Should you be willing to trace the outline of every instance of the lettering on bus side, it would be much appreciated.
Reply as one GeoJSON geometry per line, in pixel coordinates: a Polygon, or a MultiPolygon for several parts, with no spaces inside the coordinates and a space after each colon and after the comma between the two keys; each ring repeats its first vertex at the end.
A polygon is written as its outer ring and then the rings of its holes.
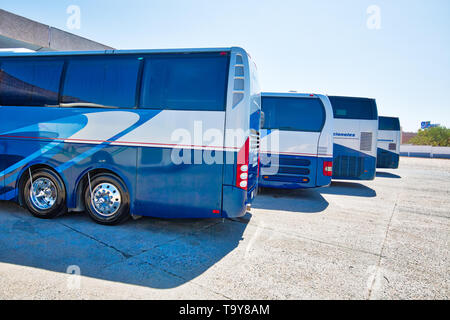
{"type": "Polygon", "coordinates": [[[352,133],[341,133],[335,132],[332,134],[336,137],[356,137],[356,134],[352,133]]]}

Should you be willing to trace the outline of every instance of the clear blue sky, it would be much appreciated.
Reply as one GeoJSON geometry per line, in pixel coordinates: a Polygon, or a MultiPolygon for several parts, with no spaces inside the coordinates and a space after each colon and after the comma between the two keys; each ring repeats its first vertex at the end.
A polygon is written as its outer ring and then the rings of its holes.
{"type": "Polygon", "coordinates": [[[292,90],[339,95],[376,97],[380,115],[399,116],[404,130],[417,130],[421,121],[427,120],[450,127],[450,0],[386,0],[341,0],[293,1],[181,0],[57,0],[24,0],[18,1],[0,0],[0,8],[117,48],[127,49],[138,48],[172,48],[189,47],[242,46],[251,54],[258,66],[262,89],[266,91],[285,91],[292,90]],[[65,10],[72,4],[81,7],[81,30],[69,30],[66,26],[68,15],[65,10]],[[371,5],[377,5],[381,10],[381,30],[372,30],[366,27],[367,15],[366,10],[371,5]]]}

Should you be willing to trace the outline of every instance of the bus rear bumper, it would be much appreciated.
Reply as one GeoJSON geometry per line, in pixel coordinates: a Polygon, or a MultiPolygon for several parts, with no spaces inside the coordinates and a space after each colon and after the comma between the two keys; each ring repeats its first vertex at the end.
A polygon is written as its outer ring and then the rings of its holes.
{"type": "Polygon", "coordinates": [[[251,203],[256,196],[257,191],[256,184],[251,190],[245,190],[238,188],[234,186],[224,185],[223,188],[223,203],[222,214],[223,218],[233,218],[240,217],[244,216],[251,205],[251,203]]]}

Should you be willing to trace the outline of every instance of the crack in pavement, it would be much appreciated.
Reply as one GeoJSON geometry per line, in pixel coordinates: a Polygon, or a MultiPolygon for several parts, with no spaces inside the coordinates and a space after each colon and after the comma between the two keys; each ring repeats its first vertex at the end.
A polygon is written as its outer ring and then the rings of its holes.
{"type": "MultiPolygon", "coordinates": [[[[177,278],[181,280],[185,283],[189,282],[207,291],[213,292],[214,294],[219,295],[226,299],[231,300],[231,298],[221,293],[206,287],[200,284],[195,282],[193,279],[189,280],[175,273],[164,268],[158,266],[144,260],[144,263],[173,277],[177,278]]],[[[195,230],[195,231],[190,232],[183,234],[183,235],[154,246],[153,247],[143,251],[140,253],[130,257],[130,258],[134,258],[139,256],[150,251],[167,244],[181,239],[186,237],[190,235],[193,235],[204,230],[209,229],[224,222],[220,221],[219,222],[213,223],[195,230]]],[[[126,259],[122,261],[116,262],[105,267],[106,268],[114,265],[119,263],[123,263],[126,259]]]]}
{"type": "MultiPolygon", "coordinates": [[[[213,227],[224,222],[220,221],[200,228],[194,231],[183,234],[183,235],[154,246],[135,255],[132,255],[122,251],[113,246],[108,244],[74,228],[62,222],[57,222],[60,224],[73,231],[97,242],[105,246],[114,250],[122,255],[125,259],[106,266],[104,267],[107,268],[116,264],[122,263],[131,258],[137,257],[154,249],[167,244],[181,239],[199,232],[213,227]]],[[[149,265],[156,269],[166,273],[172,276],[182,280],[187,284],[188,280],[183,277],[178,275],[175,273],[154,265],[146,261],[144,263],[149,265]]],[[[197,283],[193,279],[190,282],[200,287],[205,290],[212,292],[225,298],[231,301],[231,298],[224,295],[220,293],[205,287],[197,283]]]]}
{"type": "Polygon", "coordinates": [[[437,214],[432,214],[431,212],[427,213],[423,213],[415,211],[414,212],[414,208],[410,207],[402,206],[398,208],[405,210],[410,210],[406,212],[409,216],[409,214],[414,214],[427,217],[433,218],[437,218],[450,219],[450,216],[446,216],[437,214]]]}
{"type": "Polygon", "coordinates": [[[124,260],[116,262],[110,264],[105,266],[105,268],[107,268],[116,264],[122,263],[128,259],[131,258],[135,258],[157,248],[172,242],[174,242],[181,239],[199,232],[213,227],[223,222],[216,222],[203,227],[199,228],[194,231],[189,232],[182,235],[166,241],[144,250],[137,254],[133,255],[128,254],[130,256],[124,260]]]}
{"type": "Polygon", "coordinates": [[[400,195],[401,194],[397,194],[397,197],[394,204],[388,224],[386,228],[385,236],[384,237],[380,251],[379,257],[378,260],[372,281],[370,286],[368,292],[367,300],[370,300],[372,295],[377,276],[381,266],[381,261],[383,257],[383,253],[385,248],[387,238],[389,233],[389,229],[390,229],[393,217],[398,206],[398,202],[400,195]]]}
{"type": "Polygon", "coordinates": [[[80,234],[105,246],[114,250],[120,254],[125,258],[125,260],[132,257],[133,256],[129,254],[125,252],[124,252],[119,249],[100,240],[90,235],[76,229],[64,223],[58,221],[58,223],[75,232],[80,234]]]}

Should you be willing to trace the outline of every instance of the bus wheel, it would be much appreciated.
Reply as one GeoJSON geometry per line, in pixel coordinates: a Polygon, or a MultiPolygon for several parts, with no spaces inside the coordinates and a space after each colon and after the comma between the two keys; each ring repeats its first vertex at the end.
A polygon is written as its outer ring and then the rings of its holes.
{"type": "Polygon", "coordinates": [[[22,188],[22,198],[26,207],[31,213],[34,216],[39,218],[48,219],[54,218],[66,212],[67,212],[66,201],[66,194],[63,182],[59,176],[50,169],[38,169],[38,170],[31,172],[31,179],[29,172],[25,173],[27,175],[27,179],[22,188]]]}
{"type": "Polygon", "coordinates": [[[112,225],[120,224],[130,217],[129,212],[129,195],[123,182],[113,175],[109,174],[99,174],[92,178],[87,184],[84,197],[86,210],[92,219],[99,224],[112,225]]]}

